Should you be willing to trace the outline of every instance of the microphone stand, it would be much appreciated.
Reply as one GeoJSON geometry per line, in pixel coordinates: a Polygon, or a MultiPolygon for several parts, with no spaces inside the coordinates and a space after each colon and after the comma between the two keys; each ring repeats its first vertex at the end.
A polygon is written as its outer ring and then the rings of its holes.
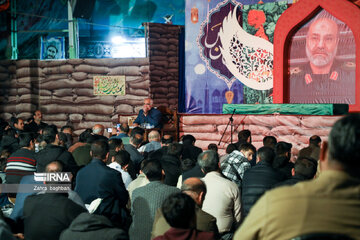
{"type": "Polygon", "coordinates": [[[220,140],[219,140],[218,144],[219,146],[223,138],[230,123],[231,123],[231,145],[233,142],[233,116],[235,112],[236,109],[234,109],[232,115],[231,115],[224,131],[222,135],[220,140]]]}

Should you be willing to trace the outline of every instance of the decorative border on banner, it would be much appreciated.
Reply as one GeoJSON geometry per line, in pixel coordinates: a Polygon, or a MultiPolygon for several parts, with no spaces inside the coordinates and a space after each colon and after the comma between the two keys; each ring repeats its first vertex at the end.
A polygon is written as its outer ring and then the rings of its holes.
{"type": "MultiPolygon", "coordinates": [[[[220,8],[224,6],[229,3],[233,3],[234,7],[238,6],[242,7],[243,5],[235,0],[225,0],[223,1],[218,3],[215,8],[211,9],[207,14],[206,19],[201,23],[200,27],[200,31],[198,36],[196,40],[198,47],[200,53],[199,54],[201,58],[206,64],[207,69],[225,82],[229,89],[230,89],[233,83],[237,80],[235,76],[231,77],[230,79],[224,76],[218,71],[217,71],[213,68],[209,62],[209,59],[205,57],[203,53],[204,49],[202,45],[201,47],[200,41],[201,39],[205,34],[203,30],[209,22],[209,20],[214,13],[220,11],[220,8]]],[[[219,41],[219,37],[218,37],[216,42],[219,41]]]]}

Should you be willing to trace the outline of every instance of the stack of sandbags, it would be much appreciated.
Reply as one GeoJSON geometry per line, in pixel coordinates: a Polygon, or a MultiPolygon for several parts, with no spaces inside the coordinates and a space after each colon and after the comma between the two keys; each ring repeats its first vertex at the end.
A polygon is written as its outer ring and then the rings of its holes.
{"type": "Polygon", "coordinates": [[[171,108],[178,108],[178,93],[179,71],[179,36],[182,26],[153,23],[147,23],[146,26],[148,28],[149,36],[148,42],[150,63],[151,94],[154,100],[154,105],[158,106],[162,105],[171,108]]]}
{"type": "Polygon", "coordinates": [[[7,121],[12,116],[20,117],[25,119],[29,117],[34,110],[39,109],[43,112],[43,121],[56,125],[59,127],[69,124],[73,125],[77,131],[78,134],[86,128],[91,128],[94,124],[99,123],[109,127],[113,126],[117,121],[118,115],[127,114],[136,114],[143,105],[143,99],[149,96],[150,81],[149,72],[149,58],[129,59],[75,59],[55,61],[26,60],[10,61],[3,61],[0,63],[1,99],[1,111],[3,116],[7,121]],[[126,96],[97,96],[93,94],[93,76],[117,76],[125,74],[126,96]]]}
{"type": "MultiPolygon", "coordinates": [[[[263,146],[262,140],[266,136],[275,136],[278,141],[285,141],[293,144],[292,154],[297,154],[300,149],[307,146],[309,138],[313,135],[317,135],[326,140],[333,124],[341,117],[337,116],[305,116],[273,115],[233,115],[233,143],[237,142],[237,133],[244,129],[250,130],[252,134],[252,142],[256,148],[263,146]]],[[[224,131],[229,120],[230,115],[198,115],[194,116],[186,115],[182,115],[180,119],[180,136],[186,134],[193,134],[197,140],[195,144],[205,150],[210,143],[218,143],[224,131]]],[[[219,146],[222,154],[230,142],[230,124],[219,146]]]]}

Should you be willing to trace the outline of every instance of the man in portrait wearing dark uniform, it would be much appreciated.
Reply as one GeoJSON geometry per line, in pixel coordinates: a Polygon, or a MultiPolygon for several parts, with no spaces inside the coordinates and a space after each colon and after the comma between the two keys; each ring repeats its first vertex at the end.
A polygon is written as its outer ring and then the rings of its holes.
{"type": "Polygon", "coordinates": [[[355,104],[355,64],[351,62],[346,62],[342,63],[335,60],[339,41],[339,29],[338,25],[333,19],[325,18],[319,18],[311,23],[306,38],[306,55],[309,61],[308,63],[302,66],[297,67],[290,69],[290,103],[340,103],[355,104]]]}

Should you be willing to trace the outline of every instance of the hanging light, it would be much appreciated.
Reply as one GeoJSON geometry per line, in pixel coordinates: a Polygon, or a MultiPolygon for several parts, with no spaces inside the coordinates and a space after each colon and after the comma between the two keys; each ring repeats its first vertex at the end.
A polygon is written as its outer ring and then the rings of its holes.
{"type": "Polygon", "coordinates": [[[195,24],[198,22],[198,7],[197,9],[195,5],[191,10],[191,22],[195,24]]]}

